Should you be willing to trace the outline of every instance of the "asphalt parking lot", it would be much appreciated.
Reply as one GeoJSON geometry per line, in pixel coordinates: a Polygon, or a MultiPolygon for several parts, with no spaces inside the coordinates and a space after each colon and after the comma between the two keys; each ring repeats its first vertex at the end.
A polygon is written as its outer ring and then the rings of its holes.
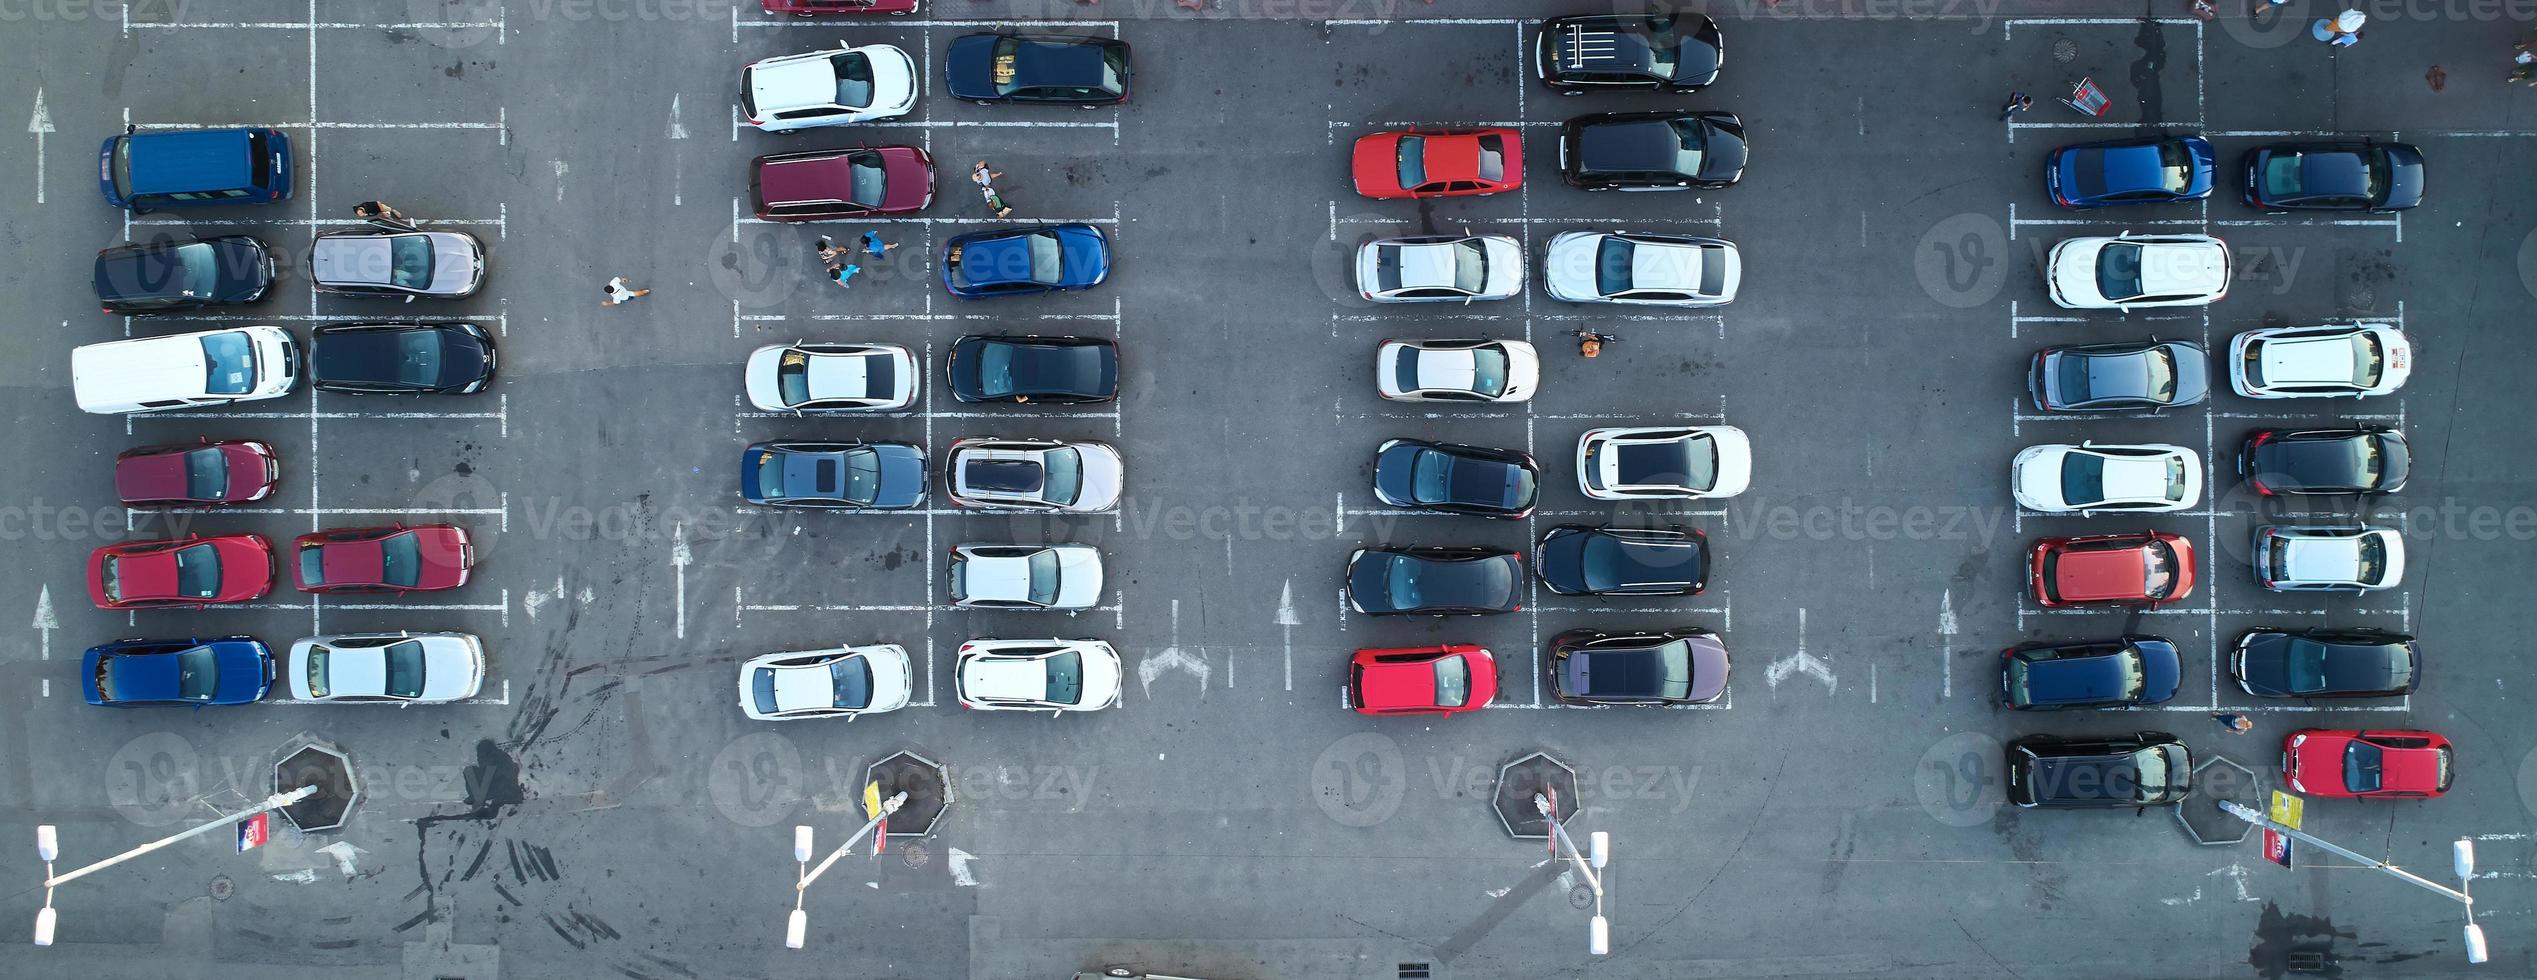
{"type": "Polygon", "coordinates": [[[20,462],[0,476],[0,604],[29,626],[1,652],[0,872],[26,921],[44,901],[32,826],[59,825],[66,863],[84,863],[263,796],[278,752],[317,739],[352,754],[365,792],[349,827],[237,853],[223,831],[61,888],[59,944],[0,943],[0,975],[162,977],[316,964],[342,977],[1044,977],[1112,965],[1227,980],[1285,977],[2283,977],[2291,951],[2330,951],[2351,977],[2537,976],[2537,734],[2517,705],[2531,668],[2527,543],[2537,530],[2523,324],[2537,289],[2537,196],[2520,172],[2537,120],[2502,78],[2517,25],[2457,12],[2392,10],[2352,49],[2304,38],[2306,14],[2196,22],[2180,4],[2042,10],[1713,5],[1733,57],[1703,94],[1556,96],[1530,78],[1529,17],[1590,11],[1491,0],[1321,5],[944,0],[909,18],[799,22],[720,2],[131,3],[0,10],[0,103],[32,119],[0,144],[0,228],[17,266],[0,380],[20,462]],[[2165,730],[2274,784],[2280,736],[2307,726],[2438,729],[2459,746],[2456,790],[2425,802],[2310,800],[2306,829],[2438,878],[2450,839],[2478,839],[2477,910],[2494,962],[2464,965],[2454,906],[2377,875],[2192,842],[2168,814],[2025,812],[2001,803],[1999,744],[2022,733],[2165,730]],[[238,321],[288,326],[416,317],[476,319],[498,332],[502,377],[479,396],[401,400],[303,392],[229,411],[82,416],[66,391],[71,346],[238,321]],[[115,711],[81,705],[73,663],[87,645],[131,635],[303,635],[405,627],[484,635],[491,674],[471,703],[403,709],[294,705],[115,711]],[[901,515],[791,514],[741,504],[730,464],[746,442],[801,436],[949,442],[979,435],[1105,440],[1126,456],[1128,495],[1115,514],[1014,518],[933,504],[901,515]],[[1379,307],[1356,298],[1349,256],[1368,237],[1469,231],[1518,236],[1532,258],[1560,231],[1623,228],[1733,239],[1746,260],[1742,298],[1698,316],[1610,315],[1542,295],[1465,306],[1379,307]],[[281,593],[244,607],[114,614],[86,603],[80,563],[106,541],[189,532],[296,533],[395,520],[468,526],[484,561],[464,590],[369,602],[281,593]],[[2169,337],[2219,350],[2246,328],[2358,320],[2404,325],[2421,361],[2400,393],[2356,403],[2258,402],[2229,394],[2160,416],[2072,420],[2024,399],[2025,361],[2042,345],[2169,337]],[[1339,571],[1352,548],[1381,542],[1525,548],[1557,523],[1699,527],[1717,564],[1700,597],[1606,604],[1534,592],[1517,614],[1431,624],[1348,612],[1339,571]],[[2406,533],[2404,585],[2353,599],[2267,593],[2245,567],[2254,525],[2349,519],[2350,508],[2282,504],[2238,490],[2227,463],[2245,430],[2345,419],[2402,426],[2415,450],[2413,483],[2361,515],[2406,533]],[[122,216],[90,189],[94,145],[124,127],[276,125],[294,139],[299,193],[269,208],[122,216]],[[1683,105],[1739,112],[1756,150],[1744,183],[1718,192],[1589,195],[1556,180],[1557,124],[1580,113],[1683,105]],[[1582,625],[1713,628],[1737,659],[1727,696],[1694,711],[1558,708],[1537,681],[1544,640],[1582,625]],[[160,322],[99,315],[86,281],[92,250],[123,240],[211,230],[258,234],[284,256],[276,297],[249,311],[160,322]],[[2410,699],[2330,709],[2252,703],[2218,657],[2248,627],[2377,624],[2421,637],[2428,679],[2410,699]],[[2415,142],[2434,171],[2422,208],[2347,221],[2262,215],[2238,203],[2232,162],[2257,143],[2339,133],[2415,142]],[[787,137],[752,131],[730,105],[741,64],[838,42],[899,44],[924,66],[925,95],[903,120],[787,137]],[[473,299],[405,305],[314,293],[292,263],[371,198],[485,241],[489,281],[473,299]],[[966,106],[934,91],[952,37],[1008,24],[1133,42],[1135,99],[1101,110],[966,106]],[[2126,230],[2213,233],[2231,245],[2236,278],[2218,305],[2120,316],[2056,309],[2040,272],[2054,241],[2126,230]],[[2004,485],[2017,448],[2080,439],[2183,444],[2212,468],[2203,504],[2152,520],[2020,513],[2004,485]],[[792,227],[748,215],[745,165],[757,154],[865,142],[919,144],[935,158],[938,200],[919,217],[792,227]],[[1079,294],[966,303],[939,288],[940,243],[995,222],[960,177],[985,158],[1021,220],[1094,223],[1117,249],[1111,281],[1079,294]],[[2001,646],[2154,631],[2183,649],[2184,685],[2171,704],[2129,712],[2016,717],[1996,707],[2001,646]],[[1614,508],[1578,492],[1573,445],[1594,426],[1725,423],[1753,437],[1753,489],[1734,499],[1614,508]],[[1131,668],[1121,709],[1058,719],[962,712],[947,689],[953,650],[978,636],[1105,638],[1131,668]],[[2040,609],[2024,589],[2027,541],[2148,525],[2204,545],[2192,598],[2140,614],[2040,609]],[[749,350],[795,340],[903,343],[928,371],[917,411],[869,419],[770,418],[740,395],[749,350]],[[764,651],[903,643],[919,663],[910,708],[853,722],[751,723],[733,704],[737,664],[764,651]],[[2202,131],[2221,150],[2221,191],[2205,204],[2080,213],[2053,208],[2037,174],[2053,147],[2151,129],[2202,131]],[[1496,198],[1382,202],[1352,194],[1344,161],[1355,136],[1415,124],[1490,124],[1525,133],[1526,185],[1496,198]],[[936,388],[949,345],[973,332],[1110,336],[1124,349],[1122,399],[1100,407],[963,405],[936,388]],[[1370,493],[1373,447],[1398,436],[1529,450],[1544,466],[1541,510],[1523,522],[1394,512],[1370,493]],[[809,950],[782,948],[793,824],[834,846],[856,825],[865,766],[902,750],[948,765],[956,799],[932,833],[841,864],[808,892],[809,950]],[[286,461],[276,498],[224,513],[127,513],[105,480],[116,451],[200,435],[270,440],[286,461]],[[1590,958],[1574,879],[1486,808],[1497,767],[1543,750],[1580,771],[1575,831],[1609,831],[1613,956],[1590,958]],[[1371,354],[1385,337],[1524,338],[1543,352],[1541,395],[1521,405],[1431,411],[1374,395],[1371,354]],[[1041,541],[1100,546],[1111,582],[1097,608],[1069,616],[949,609],[942,560],[955,544],[1041,541]],[[1492,709],[1433,721],[1359,718],[1340,703],[1350,650],[1445,642],[1486,644],[1506,671],[1492,709]],[[826,281],[811,243],[874,229],[901,246],[842,290],[826,281]],[[2050,100],[2084,74],[2113,100],[2093,119],[2050,100]],[[655,290],[622,308],[597,304],[611,274],[655,290]],[[1589,362],[1566,334],[1584,326],[1621,338],[1589,362]],[[2004,127],[1991,114],[2012,87],[2040,102],[2004,127]],[[2210,712],[2252,711],[2253,735],[2222,734],[2210,712]]]}

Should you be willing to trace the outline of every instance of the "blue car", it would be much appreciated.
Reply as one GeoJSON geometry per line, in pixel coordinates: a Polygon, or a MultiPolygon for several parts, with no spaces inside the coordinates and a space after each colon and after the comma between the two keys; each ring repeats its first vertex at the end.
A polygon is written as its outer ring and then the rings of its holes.
{"type": "Polygon", "coordinates": [[[2214,187],[2216,155],[2211,143],[2196,134],[2100,142],[2063,147],[2053,152],[2046,166],[2047,186],[2055,202],[2066,209],[2089,209],[2119,205],[2185,202],[2209,197],[2214,187]]]}
{"type": "Polygon", "coordinates": [[[975,232],[955,237],[946,242],[941,263],[944,286],[951,294],[964,298],[1010,296],[1089,288],[1105,281],[1111,263],[1105,234],[1089,224],[1063,224],[1031,228],[1012,228],[975,232]]]}
{"type": "Polygon", "coordinates": [[[2073,642],[2030,642],[2003,651],[2002,694],[2006,707],[2015,710],[2119,707],[2163,703],[2175,696],[2180,680],[2180,659],[2176,646],[2165,638],[2147,635],[2128,635],[2109,640],[2073,642]]]}
{"type": "Polygon", "coordinates": [[[752,505],[881,510],[911,509],[923,504],[926,491],[925,453],[919,446],[895,442],[842,442],[772,441],[752,444],[744,449],[740,467],[741,495],[752,505]]]}
{"type": "Polygon", "coordinates": [[[263,699],[274,677],[274,658],[268,646],[250,636],[234,636],[215,639],[121,640],[89,648],[83,656],[82,683],[84,698],[91,705],[126,706],[160,704],[197,706],[247,704],[263,699]]]}

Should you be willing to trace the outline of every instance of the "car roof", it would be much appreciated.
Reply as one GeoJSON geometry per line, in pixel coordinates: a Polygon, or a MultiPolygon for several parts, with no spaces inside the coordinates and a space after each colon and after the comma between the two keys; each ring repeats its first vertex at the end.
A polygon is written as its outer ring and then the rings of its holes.
{"type": "Polygon", "coordinates": [[[2226,248],[2209,241],[2139,241],[2143,251],[2140,267],[2143,288],[2149,293],[2159,295],[2180,293],[2199,294],[2216,293],[2226,288],[2228,272],[2226,248]]]}
{"type": "Polygon", "coordinates": [[[193,192],[211,188],[247,187],[253,161],[248,149],[249,135],[259,131],[245,128],[132,133],[127,138],[132,159],[138,164],[132,168],[130,191],[133,195],[193,192]]]}
{"type": "MultiPolygon", "coordinates": [[[[1595,171],[1674,172],[1680,164],[1681,143],[1676,128],[1677,118],[1636,117],[1617,119],[1600,119],[1579,127],[1576,165],[1595,171]]],[[[1679,120],[1697,130],[1705,131],[1693,117],[1684,116],[1679,120]]]]}
{"type": "Polygon", "coordinates": [[[2147,569],[2144,553],[2147,542],[2136,542],[2132,546],[2114,549],[2063,550],[2055,562],[2054,590],[2064,600],[2121,599],[2139,599],[2145,591],[2147,569]]]}
{"type": "Polygon", "coordinates": [[[777,112],[806,107],[833,104],[837,94],[837,76],[830,59],[848,51],[833,49],[774,59],[752,66],[751,85],[757,107],[763,112],[777,112]]]}

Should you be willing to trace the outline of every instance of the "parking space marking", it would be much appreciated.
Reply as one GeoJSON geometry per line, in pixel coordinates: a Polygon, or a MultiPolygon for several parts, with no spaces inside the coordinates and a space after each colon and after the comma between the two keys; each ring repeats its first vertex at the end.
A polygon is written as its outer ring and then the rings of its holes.
{"type": "MultiPolygon", "coordinates": [[[[505,678],[502,682],[502,694],[498,697],[477,697],[434,703],[439,704],[507,706],[511,704],[510,681],[505,678]]],[[[337,706],[339,702],[320,700],[301,700],[285,697],[269,697],[258,704],[297,707],[337,706]]]]}
{"type": "Polygon", "coordinates": [[[503,44],[507,29],[507,11],[497,5],[497,19],[489,21],[456,21],[381,23],[293,21],[273,22],[233,22],[131,21],[131,3],[121,4],[123,34],[128,38],[133,30],[171,29],[194,30],[365,30],[410,32],[435,30],[450,31],[497,29],[497,45],[503,44]]]}

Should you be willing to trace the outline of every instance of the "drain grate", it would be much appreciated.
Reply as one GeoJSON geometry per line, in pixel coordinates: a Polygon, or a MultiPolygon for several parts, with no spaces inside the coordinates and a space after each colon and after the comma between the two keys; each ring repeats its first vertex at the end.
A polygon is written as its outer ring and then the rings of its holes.
{"type": "Polygon", "coordinates": [[[1432,976],[1431,965],[1426,963],[1399,963],[1398,974],[1400,980],[1427,980],[1432,976]]]}

